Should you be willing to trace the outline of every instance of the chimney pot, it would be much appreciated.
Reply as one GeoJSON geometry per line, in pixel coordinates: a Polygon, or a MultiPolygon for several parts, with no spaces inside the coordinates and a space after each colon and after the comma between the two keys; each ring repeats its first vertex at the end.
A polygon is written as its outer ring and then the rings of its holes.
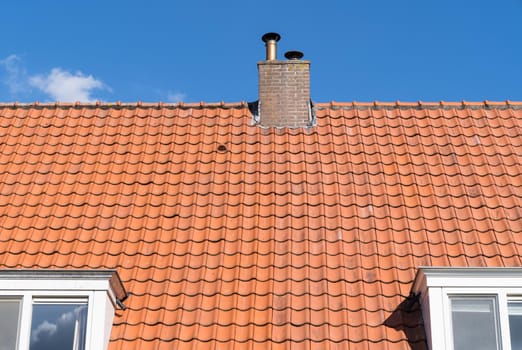
{"type": "Polygon", "coordinates": [[[272,61],[277,59],[277,43],[280,39],[281,37],[278,33],[270,32],[271,33],[267,33],[262,36],[262,41],[265,42],[266,50],[266,60],[268,61],[272,61]]]}
{"type": "Polygon", "coordinates": [[[303,58],[304,56],[304,54],[302,52],[298,51],[287,51],[284,56],[289,60],[299,60],[303,58]]]}

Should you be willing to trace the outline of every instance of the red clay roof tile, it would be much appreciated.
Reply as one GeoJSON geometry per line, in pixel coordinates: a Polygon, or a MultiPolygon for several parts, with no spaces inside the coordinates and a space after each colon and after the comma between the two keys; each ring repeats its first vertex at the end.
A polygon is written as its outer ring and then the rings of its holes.
{"type": "Polygon", "coordinates": [[[187,104],[1,105],[0,115],[0,266],[10,268],[116,268],[131,295],[126,302],[128,310],[117,312],[111,337],[110,349],[272,348],[395,349],[423,348],[422,324],[417,321],[404,326],[417,330],[414,338],[383,324],[408,294],[418,266],[521,266],[522,241],[520,230],[522,129],[522,103],[517,102],[397,103],[340,103],[316,104],[318,126],[308,129],[264,129],[253,126],[247,104],[187,104]]]}

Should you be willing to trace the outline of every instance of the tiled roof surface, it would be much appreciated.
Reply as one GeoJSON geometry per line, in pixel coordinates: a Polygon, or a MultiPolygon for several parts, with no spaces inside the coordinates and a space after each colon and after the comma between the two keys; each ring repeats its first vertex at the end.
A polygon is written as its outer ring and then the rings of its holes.
{"type": "Polygon", "coordinates": [[[401,349],[424,349],[423,327],[417,313],[401,312],[418,266],[522,266],[522,103],[408,103],[390,104],[331,103],[317,105],[317,126],[309,129],[264,129],[251,125],[251,115],[246,105],[3,105],[0,109],[0,268],[32,268],[117,269],[130,296],[126,301],[127,310],[116,313],[109,349],[401,349]]]}

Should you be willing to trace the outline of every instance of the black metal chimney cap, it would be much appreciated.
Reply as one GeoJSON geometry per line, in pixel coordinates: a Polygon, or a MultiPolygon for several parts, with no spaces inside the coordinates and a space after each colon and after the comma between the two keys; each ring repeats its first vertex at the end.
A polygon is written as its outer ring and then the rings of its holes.
{"type": "Polygon", "coordinates": [[[266,43],[267,42],[272,40],[279,41],[281,37],[278,33],[272,32],[271,32],[264,34],[262,37],[262,41],[266,43]]]}
{"type": "Polygon", "coordinates": [[[304,54],[302,52],[298,51],[289,51],[284,54],[285,58],[289,59],[290,60],[299,60],[303,58],[304,56],[304,54]]]}

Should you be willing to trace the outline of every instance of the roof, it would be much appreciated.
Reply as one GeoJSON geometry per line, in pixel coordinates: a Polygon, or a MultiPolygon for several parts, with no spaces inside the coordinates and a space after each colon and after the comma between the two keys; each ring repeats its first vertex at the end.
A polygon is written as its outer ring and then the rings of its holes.
{"type": "Polygon", "coordinates": [[[312,128],[284,129],[254,127],[247,104],[93,104],[1,105],[0,115],[0,268],[116,269],[128,294],[125,311],[117,310],[109,349],[289,349],[294,346],[309,349],[425,349],[424,329],[418,313],[402,314],[400,304],[409,302],[408,297],[418,266],[522,266],[522,103],[509,101],[500,103],[338,103],[316,104],[317,126],[312,128]]]}

